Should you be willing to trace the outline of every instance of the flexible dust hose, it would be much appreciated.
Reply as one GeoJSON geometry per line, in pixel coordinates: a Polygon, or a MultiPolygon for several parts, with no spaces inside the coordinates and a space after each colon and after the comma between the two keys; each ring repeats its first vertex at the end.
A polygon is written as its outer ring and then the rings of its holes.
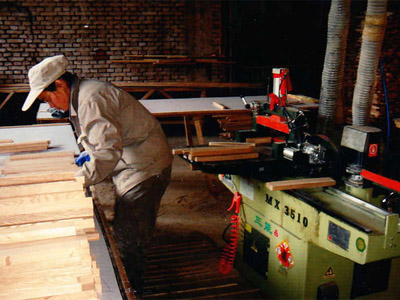
{"type": "Polygon", "coordinates": [[[369,0],[368,2],[365,21],[362,36],[362,41],[360,53],[360,57],[355,87],[352,104],[352,115],[353,125],[359,125],[364,126],[368,124],[371,106],[376,83],[377,68],[387,22],[387,0],[369,0]]]}
{"type": "Polygon", "coordinates": [[[328,22],[327,43],[323,70],[322,75],[319,107],[318,116],[318,126],[317,131],[322,134],[325,134],[329,127],[333,125],[337,102],[342,95],[342,89],[344,73],[344,66],[347,44],[347,39],[350,20],[350,0],[332,0],[328,18],[328,22]]]}

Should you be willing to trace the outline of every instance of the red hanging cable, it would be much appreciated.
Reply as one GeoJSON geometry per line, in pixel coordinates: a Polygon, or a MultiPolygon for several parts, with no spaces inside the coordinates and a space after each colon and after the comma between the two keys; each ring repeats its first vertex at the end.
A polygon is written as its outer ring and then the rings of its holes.
{"type": "Polygon", "coordinates": [[[235,207],[234,214],[230,218],[231,221],[229,235],[230,235],[227,242],[222,250],[222,251],[219,263],[219,270],[221,274],[228,274],[232,271],[236,255],[239,235],[239,219],[240,221],[239,215],[241,199],[241,194],[237,192],[233,196],[232,203],[228,210],[229,211],[235,207]]]}

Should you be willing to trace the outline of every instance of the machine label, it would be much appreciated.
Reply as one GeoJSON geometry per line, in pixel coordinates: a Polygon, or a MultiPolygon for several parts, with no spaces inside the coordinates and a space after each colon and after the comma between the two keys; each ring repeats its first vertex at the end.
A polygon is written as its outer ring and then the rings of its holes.
{"type": "Polygon", "coordinates": [[[295,211],[293,208],[290,208],[287,206],[284,207],[285,211],[286,212],[284,212],[286,216],[289,216],[298,223],[302,224],[304,227],[308,227],[308,218],[295,211]]]}
{"type": "Polygon", "coordinates": [[[275,251],[280,264],[281,269],[286,272],[288,270],[294,266],[294,261],[289,245],[287,241],[284,241],[275,247],[275,251]]]}
{"type": "Polygon", "coordinates": [[[329,220],[328,231],[328,240],[332,242],[342,248],[346,250],[348,250],[349,249],[350,231],[349,231],[342,227],[330,221],[329,220]]]}
{"type": "Polygon", "coordinates": [[[266,201],[265,199],[266,203],[267,203],[271,206],[278,210],[280,210],[280,206],[279,208],[280,201],[267,194],[266,195],[266,201]]]}
{"type": "MultiPolygon", "coordinates": [[[[284,209],[284,214],[294,220],[298,223],[305,227],[308,227],[308,219],[306,216],[302,216],[299,212],[296,212],[294,208],[290,208],[290,207],[286,205],[282,208],[284,209]]],[[[278,200],[267,194],[266,195],[265,202],[275,209],[280,210],[281,206],[280,207],[281,202],[278,200]]]]}
{"type": "Polygon", "coordinates": [[[266,222],[264,224],[264,230],[270,233],[271,235],[272,233],[272,228],[270,223],[266,222]]]}
{"type": "Polygon", "coordinates": [[[323,277],[324,278],[330,278],[335,277],[334,271],[333,270],[331,266],[329,266],[329,267],[325,273],[323,277]]]}
{"type": "Polygon", "coordinates": [[[369,151],[368,156],[371,157],[376,157],[378,154],[378,145],[376,144],[370,144],[369,147],[369,151]]]}

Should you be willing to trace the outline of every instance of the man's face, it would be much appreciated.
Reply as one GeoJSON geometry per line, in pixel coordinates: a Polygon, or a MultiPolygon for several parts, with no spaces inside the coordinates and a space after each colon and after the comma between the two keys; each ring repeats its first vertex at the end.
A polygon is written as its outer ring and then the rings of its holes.
{"type": "Polygon", "coordinates": [[[50,107],[58,109],[63,111],[67,111],[69,109],[70,95],[70,89],[64,80],[57,79],[55,82],[56,90],[54,91],[43,91],[38,97],[39,100],[49,103],[50,107]]]}

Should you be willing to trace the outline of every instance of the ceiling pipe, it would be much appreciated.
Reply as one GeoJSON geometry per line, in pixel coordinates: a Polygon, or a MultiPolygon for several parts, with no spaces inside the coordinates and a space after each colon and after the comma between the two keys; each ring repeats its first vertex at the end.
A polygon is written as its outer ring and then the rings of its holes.
{"type": "Polygon", "coordinates": [[[342,96],[342,89],[344,73],[344,65],[347,43],[347,39],[350,21],[350,0],[332,0],[328,18],[327,44],[321,82],[320,100],[319,103],[317,132],[326,135],[329,130],[333,128],[336,108],[337,104],[342,96]]]}
{"type": "Polygon", "coordinates": [[[376,82],[377,69],[387,22],[387,0],[369,0],[368,2],[365,21],[362,36],[362,41],[360,54],[360,58],[352,104],[352,119],[353,125],[359,125],[363,126],[368,125],[372,100],[375,88],[376,82]]]}

